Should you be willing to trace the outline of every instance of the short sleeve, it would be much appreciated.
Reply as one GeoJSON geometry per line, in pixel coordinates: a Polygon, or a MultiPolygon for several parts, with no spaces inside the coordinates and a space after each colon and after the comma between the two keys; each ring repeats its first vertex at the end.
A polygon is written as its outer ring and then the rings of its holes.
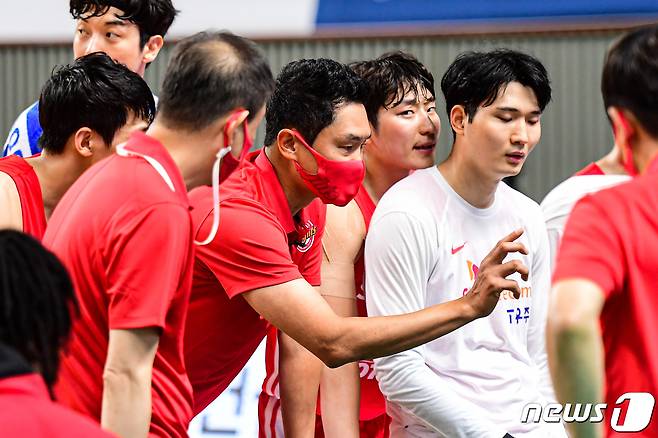
{"type": "Polygon", "coordinates": [[[612,217],[613,212],[606,211],[600,205],[601,198],[598,194],[587,196],[577,203],[569,217],[559,249],[553,278],[553,282],[574,278],[582,278],[590,280],[600,286],[606,296],[610,295],[614,291],[621,289],[624,281],[625,266],[622,241],[614,224],[612,217]]]}
{"type": "Polygon", "coordinates": [[[183,206],[163,203],[152,206],[127,218],[120,219],[113,224],[108,231],[110,238],[105,253],[106,276],[108,284],[106,288],[109,302],[108,315],[110,329],[121,329],[151,327],[164,327],[171,300],[179,289],[191,256],[191,221],[189,213],[183,206]]]}
{"type": "MultiPolygon", "coordinates": [[[[291,259],[285,232],[274,216],[257,203],[246,199],[229,199],[220,203],[220,225],[216,236],[210,244],[196,248],[197,259],[207,266],[222,286],[230,298],[252,290],[284,283],[302,277],[298,268],[291,259]]],[[[207,236],[211,229],[213,217],[212,211],[202,219],[200,226],[195,227],[199,237],[207,236]]]]}

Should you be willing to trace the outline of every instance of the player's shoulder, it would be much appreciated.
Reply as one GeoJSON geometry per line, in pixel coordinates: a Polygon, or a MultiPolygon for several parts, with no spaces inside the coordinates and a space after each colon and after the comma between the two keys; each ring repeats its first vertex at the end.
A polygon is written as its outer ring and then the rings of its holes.
{"type": "Polygon", "coordinates": [[[382,197],[378,203],[373,217],[373,221],[384,214],[391,212],[404,212],[415,216],[440,215],[440,211],[447,201],[447,197],[445,189],[440,181],[441,178],[435,165],[429,168],[418,170],[394,184],[382,197]]]}
{"type": "Polygon", "coordinates": [[[520,191],[511,187],[503,181],[499,185],[496,195],[504,204],[505,209],[516,214],[527,216],[528,215],[533,215],[541,216],[541,210],[539,204],[534,200],[520,191]]]}
{"type": "Polygon", "coordinates": [[[577,175],[569,178],[558,185],[547,194],[540,205],[545,215],[550,215],[559,210],[564,206],[571,206],[579,199],[588,194],[596,192],[629,181],[630,177],[623,175],[577,175]]]}

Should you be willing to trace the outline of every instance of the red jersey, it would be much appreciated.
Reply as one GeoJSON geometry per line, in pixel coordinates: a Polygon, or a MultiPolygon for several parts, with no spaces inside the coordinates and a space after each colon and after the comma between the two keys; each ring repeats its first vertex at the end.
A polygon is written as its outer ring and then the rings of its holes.
{"type": "MultiPolygon", "coordinates": [[[[648,392],[658,398],[658,344],[655,340],[658,325],[658,232],[658,160],[654,160],[646,174],[627,183],[586,196],[576,205],[568,221],[558,255],[553,282],[575,278],[587,279],[599,285],[605,296],[605,302],[601,315],[602,334],[605,353],[607,420],[608,437],[626,436],[613,431],[610,426],[610,414],[619,396],[629,392],[648,392]]],[[[658,437],[658,416],[654,413],[652,421],[644,431],[632,436],[658,437]]]]}
{"type": "Polygon", "coordinates": [[[593,162],[588,165],[574,174],[574,176],[593,175],[605,175],[605,174],[601,168],[595,163],[597,162],[593,162]]]}
{"type": "MultiPolygon", "coordinates": [[[[366,421],[378,417],[386,413],[386,408],[385,399],[379,388],[375,375],[374,362],[370,360],[359,361],[360,383],[360,421],[366,421]]],[[[364,254],[364,245],[362,244],[361,250],[355,264],[354,274],[358,316],[363,317],[367,316],[365,297],[365,277],[364,254]]],[[[355,198],[357,204],[362,213],[366,227],[366,234],[376,206],[364,187],[362,185],[355,198]]]]}
{"type": "Polygon", "coordinates": [[[193,261],[193,236],[186,189],[178,168],[164,147],[156,140],[142,133],[134,133],[124,148],[130,153],[146,155],[163,166],[159,171],[143,157],[113,155],[89,169],[69,189],[55,210],[44,238],[44,244],[55,252],[65,264],[73,280],[80,311],[73,327],[72,338],[62,360],[56,392],[61,402],[96,419],[100,419],[103,385],[103,370],[107,354],[109,330],[160,327],[161,334],[153,366],[151,435],[163,437],[185,437],[192,414],[192,392],[185,370],[183,355],[183,332],[190,290],[193,261]]]}
{"type": "Polygon", "coordinates": [[[50,400],[46,386],[41,376],[34,374],[24,374],[7,378],[0,379],[0,428],[3,437],[41,437],[64,438],[109,438],[114,436],[100,429],[99,424],[86,417],[76,413],[50,400]]]}
{"type": "Polygon", "coordinates": [[[32,166],[27,163],[25,159],[15,155],[11,155],[0,159],[0,171],[11,177],[16,187],[20,201],[22,214],[23,232],[32,236],[39,240],[42,240],[46,227],[46,220],[42,194],[40,184],[36,174],[32,166]]]}
{"type": "MultiPolygon", "coordinates": [[[[320,285],[321,240],[324,229],[326,207],[317,199],[293,217],[286,198],[273,167],[263,150],[252,153],[247,159],[221,186],[220,199],[220,223],[216,238],[209,245],[197,247],[195,260],[193,287],[185,335],[185,355],[187,368],[194,391],[194,412],[198,413],[223,392],[243,367],[266,334],[269,325],[247,302],[240,294],[256,289],[303,278],[313,285],[320,285]]],[[[212,192],[210,187],[201,187],[190,192],[193,222],[198,238],[206,237],[212,224],[212,192]]]]}

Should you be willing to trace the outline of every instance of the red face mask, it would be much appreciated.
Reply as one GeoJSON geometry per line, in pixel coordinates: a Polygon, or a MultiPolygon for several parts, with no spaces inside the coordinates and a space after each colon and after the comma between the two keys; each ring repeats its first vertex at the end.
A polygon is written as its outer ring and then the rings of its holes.
{"type": "Polygon", "coordinates": [[[356,195],[365,176],[365,166],[363,160],[336,161],[327,159],[312,149],[298,132],[292,131],[294,136],[298,139],[315,158],[317,165],[317,174],[311,174],[309,173],[294,160],[294,164],[298,173],[308,188],[321,199],[323,203],[344,206],[348,204],[356,195]]]}

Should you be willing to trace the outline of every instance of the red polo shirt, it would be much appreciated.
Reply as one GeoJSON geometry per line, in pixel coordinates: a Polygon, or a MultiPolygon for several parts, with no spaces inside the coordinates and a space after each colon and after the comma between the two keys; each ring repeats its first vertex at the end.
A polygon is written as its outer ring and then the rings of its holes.
{"type": "MultiPolygon", "coordinates": [[[[185,335],[185,359],[195,398],[194,412],[198,413],[222,393],[243,367],[265,335],[269,324],[248,304],[241,294],[256,289],[279,284],[304,277],[311,285],[319,285],[322,256],[321,239],[324,230],[326,207],[317,199],[293,217],[285,195],[270,161],[263,150],[252,154],[221,186],[220,203],[220,226],[216,237],[209,245],[197,247],[195,259],[193,288],[185,335]]],[[[206,238],[212,224],[212,192],[210,187],[201,187],[190,192],[190,201],[193,207],[192,215],[197,239],[206,238]]]]}
{"type": "MultiPolygon", "coordinates": [[[[610,429],[610,415],[618,397],[628,392],[649,392],[658,399],[658,344],[656,340],[658,327],[658,160],[654,160],[646,174],[627,183],[586,196],[576,205],[568,221],[558,255],[553,282],[574,278],[587,279],[599,285],[605,296],[605,302],[601,315],[602,334],[605,352],[607,420],[608,436],[625,436],[610,429]]],[[[654,411],[653,419],[646,430],[633,436],[658,437],[658,414],[654,411]]]]}
{"type": "Polygon", "coordinates": [[[32,236],[39,240],[43,238],[46,226],[46,220],[42,194],[40,184],[36,174],[31,165],[27,163],[25,159],[15,155],[11,155],[0,159],[0,171],[11,177],[15,185],[19,196],[21,207],[23,228],[23,232],[32,236]]]}
{"type": "Polygon", "coordinates": [[[142,157],[113,155],[92,167],[77,180],[64,196],[55,210],[44,238],[44,244],[52,249],[66,265],[73,279],[80,311],[73,328],[72,338],[62,362],[56,393],[61,402],[96,419],[100,419],[103,385],[102,375],[107,354],[109,330],[156,327],[162,330],[153,366],[151,436],[184,437],[192,414],[192,396],[183,361],[183,331],[190,291],[193,257],[192,228],[185,186],[179,171],[166,149],[156,140],[141,133],[135,133],[126,145],[126,150],[147,155],[161,164],[172,184],[142,157]]]}
{"type": "Polygon", "coordinates": [[[100,429],[100,425],[89,419],[51,401],[45,384],[40,376],[36,374],[25,374],[6,378],[0,379],[0,435],[4,437],[41,437],[64,438],[110,438],[114,436],[100,429]]]}
{"type": "Polygon", "coordinates": [[[574,174],[574,176],[595,175],[605,175],[605,174],[601,168],[595,163],[597,162],[593,162],[588,165],[574,174]]]}

